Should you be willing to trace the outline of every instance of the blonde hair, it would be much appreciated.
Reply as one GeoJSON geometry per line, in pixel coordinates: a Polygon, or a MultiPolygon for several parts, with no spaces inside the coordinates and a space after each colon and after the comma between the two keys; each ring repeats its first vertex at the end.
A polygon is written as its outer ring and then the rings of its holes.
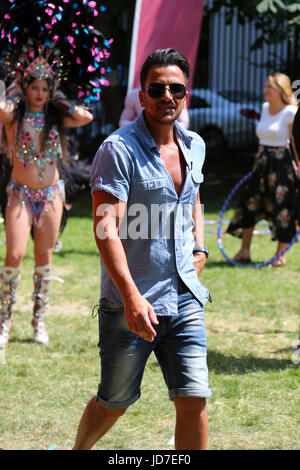
{"type": "Polygon", "coordinates": [[[278,72],[275,73],[268,76],[268,80],[270,81],[272,87],[278,90],[280,93],[282,100],[285,104],[290,104],[298,106],[298,103],[293,93],[291,82],[290,78],[286,75],[282,73],[278,72]]]}

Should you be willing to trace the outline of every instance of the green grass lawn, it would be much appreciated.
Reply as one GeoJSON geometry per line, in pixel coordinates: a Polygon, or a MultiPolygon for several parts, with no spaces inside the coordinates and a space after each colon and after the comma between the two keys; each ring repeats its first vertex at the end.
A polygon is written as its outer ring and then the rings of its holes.
{"type": "MultiPolygon", "coordinates": [[[[219,251],[215,233],[206,233],[206,242],[210,250],[210,255],[200,279],[211,291],[213,302],[206,307],[209,375],[213,396],[208,402],[210,428],[209,437],[209,449],[298,449],[300,444],[299,427],[299,379],[298,359],[293,348],[299,337],[300,275],[299,243],[295,244],[287,254],[287,265],[280,268],[241,268],[230,265],[219,251]]],[[[3,350],[0,360],[0,449],[70,449],[73,445],[79,420],[87,402],[96,392],[99,378],[98,335],[98,319],[92,315],[93,307],[98,303],[100,265],[92,230],[91,205],[89,194],[84,194],[73,207],[65,230],[61,238],[63,249],[54,255],[54,275],[64,280],[64,284],[53,279],[51,294],[51,305],[47,319],[50,341],[47,347],[33,343],[31,326],[33,253],[31,240],[22,267],[22,278],[19,287],[10,344],[4,357],[3,350]]],[[[141,397],[94,449],[173,449],[171,442],[174,430],[174,405],[168,399],[167,390],[155,357],[151,356],[145,372],[141,397]]],[[[217,221],[227,186],[218,186],[218,191],[210,185],[204,191],[205,219],[217,221]]],[[[258,261],[272,257],[276,244],[271,244],[268,235],[256,235],[253,242],[253,258],[258,261]]],[[[224,250],[231,256],[238,248],[240,241],[223,236],[224,250]]],[[[0,262],[4,263],[5,245],[0,245],[0,262]]],[[[0,232],[0,240],[3,239],[3,226],[0,232]]]]}

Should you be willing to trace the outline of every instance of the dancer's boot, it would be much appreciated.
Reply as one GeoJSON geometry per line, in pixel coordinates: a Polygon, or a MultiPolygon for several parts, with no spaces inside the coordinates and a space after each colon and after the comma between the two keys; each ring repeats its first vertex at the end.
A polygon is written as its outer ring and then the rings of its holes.
{"type": "Polygon", "coordinates": [[[17,268],[6,266],[0,268],[0,348],[4,348],[8,345],[10,330],[12,326],[13,321],[12,317],[13,313],[13,306],[16,301],[16,290],[20,277],[20,270],[17,268]]]}
{"type": "Polygon", "coordinates": [[[34,340],[40,343],[47,344],[49,340],[49,337],[45,325],[46,308],[47,308],[49,300],[48,295],[51,281],[52,265],[45,265],[43,266],[36,266],[34,274],[34,292],[32,298],[34,302],[33,313],[32,325],[34,329],[34,340]]]}

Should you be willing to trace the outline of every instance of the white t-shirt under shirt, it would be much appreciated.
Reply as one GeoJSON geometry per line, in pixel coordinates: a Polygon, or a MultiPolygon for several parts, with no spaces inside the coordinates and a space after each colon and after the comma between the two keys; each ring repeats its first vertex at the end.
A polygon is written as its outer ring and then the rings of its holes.
{"type": "Polygon", "coordinates": [[[289,125],[293,123],[294,118],[298,108],[294,105],[286,105],[282,110],[277,113],[273,115],[269,114],[269,103],[265,102],[262,107],[262,111],[261,116],[256,128],[256,133],[259,139],[259,143],[262,145],[277,147],[284,147],[288,144],[290,140],[289,125]]]}

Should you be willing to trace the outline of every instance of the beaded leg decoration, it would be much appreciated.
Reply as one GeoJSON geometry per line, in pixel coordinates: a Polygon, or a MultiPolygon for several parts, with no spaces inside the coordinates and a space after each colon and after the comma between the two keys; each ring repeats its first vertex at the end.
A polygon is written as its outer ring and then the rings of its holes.
{"type": "Polygon", "coordinates": [[[32,300],[34,301],[33,314],[32,325],[34,329],[34,340],[40,343],[47,344],[49,340],[48,334],[45,325],[44,321],[46,313],[46,309],[48,305],[48,295],[50,287],[52,268],[51,264],[42,266],[35,267],[34,280],[34,292],[32,296],[32,300]]]}
{"type": "Polygon", "coordinates": [[[0,285],[1,283],[0,292],[1,309],[0,312],[0,348],[4,348],[7,346],[9,339],[9,335],[12,324],[12,320],[13,306],[16,301],[16,295],[15,297],[16,288],[20,278],[20,270],[16,268],[4,266],[5,267],[0,268],[0,285]]]}

